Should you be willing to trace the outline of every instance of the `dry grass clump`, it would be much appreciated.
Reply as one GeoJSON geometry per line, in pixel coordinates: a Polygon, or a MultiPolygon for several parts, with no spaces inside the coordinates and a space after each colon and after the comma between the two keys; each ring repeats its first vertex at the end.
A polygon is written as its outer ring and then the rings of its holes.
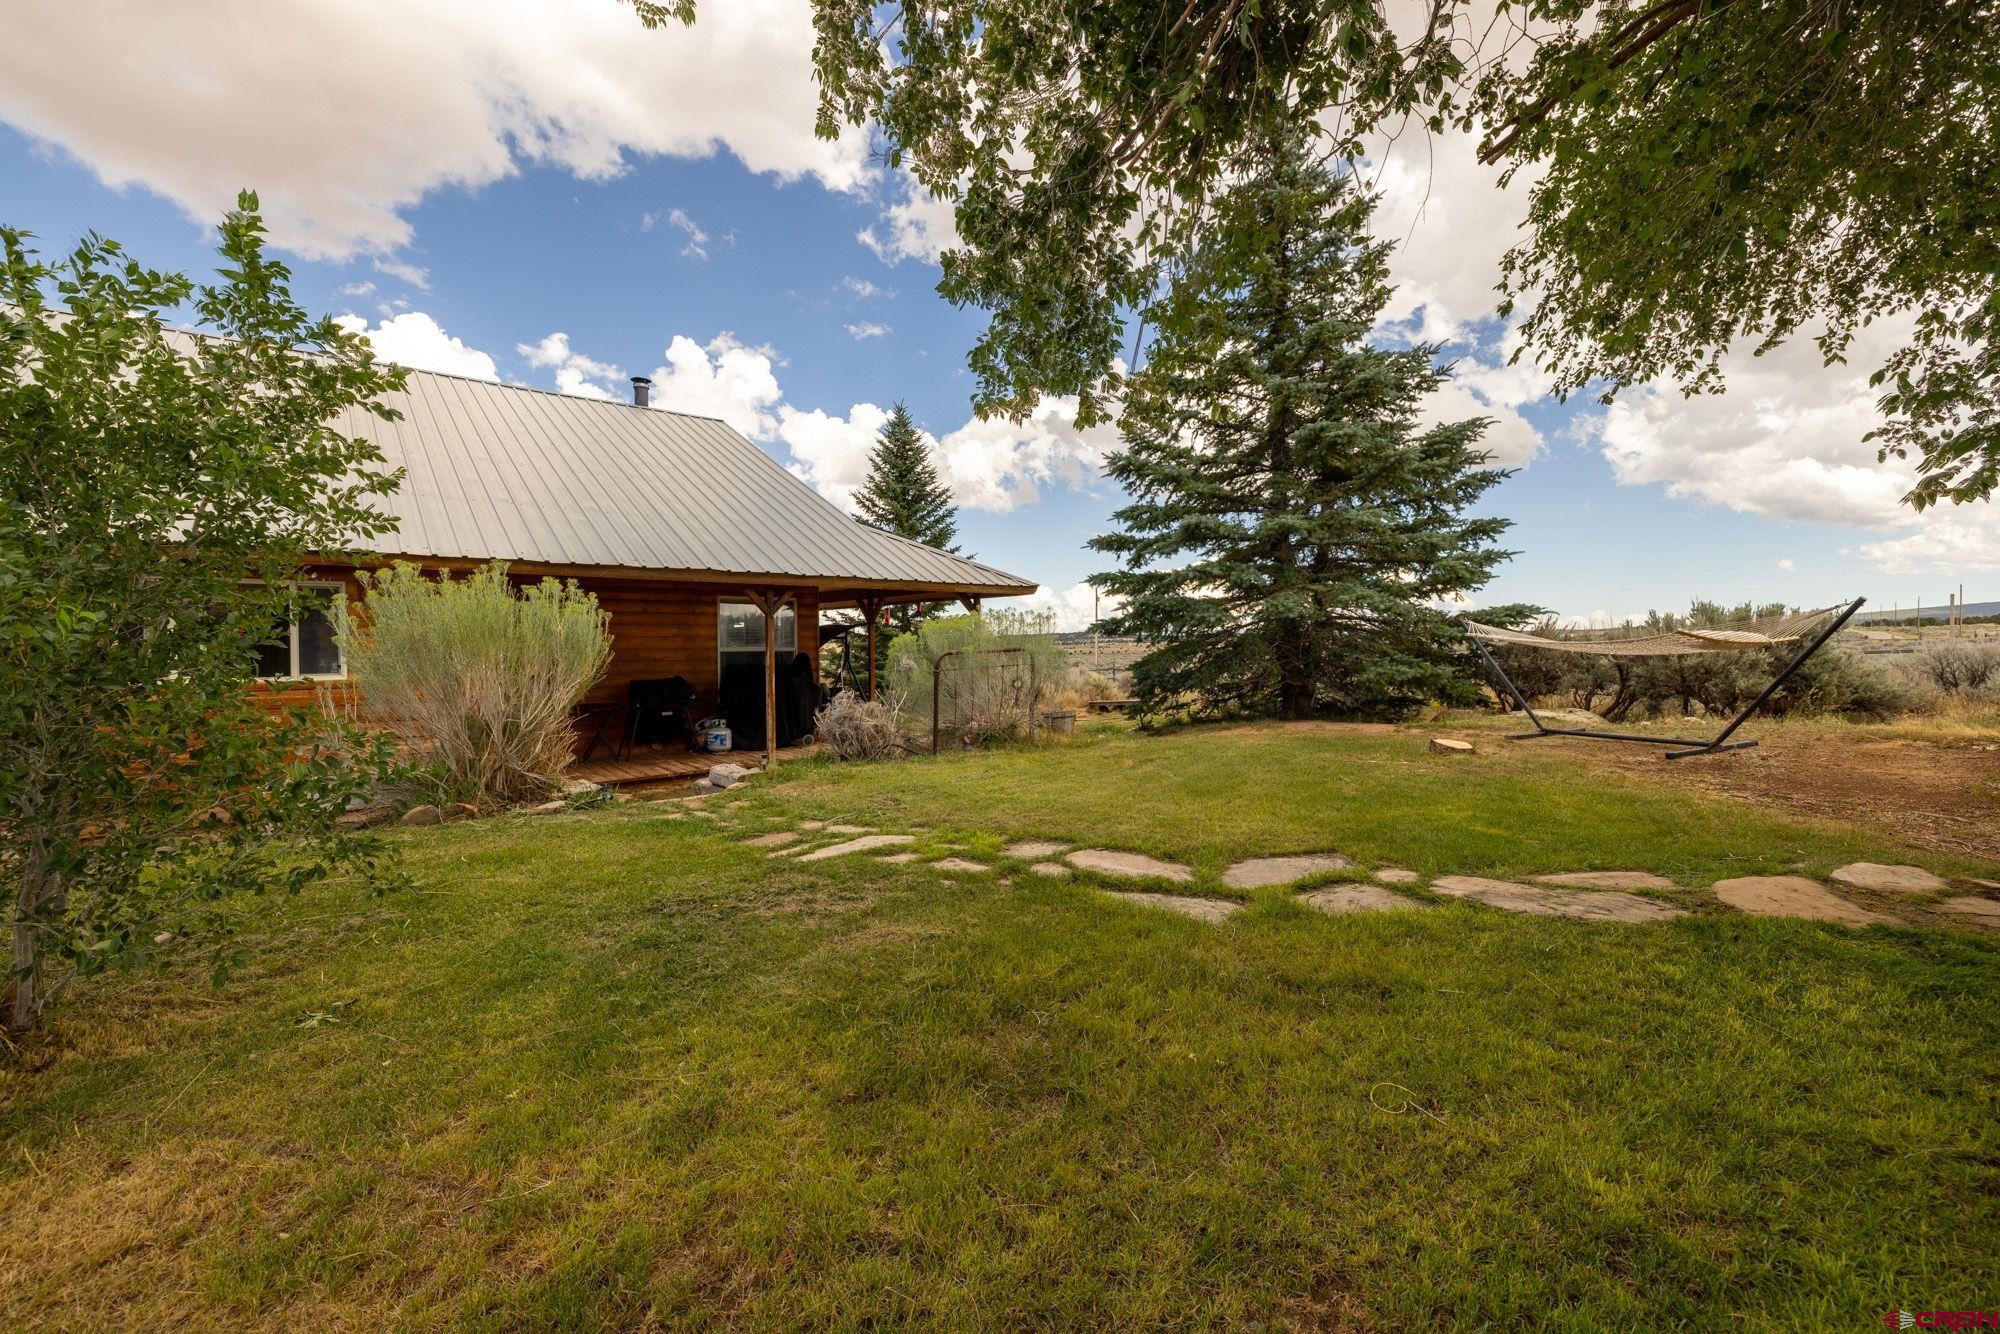
{"type": "Polygon", "coordinates": [[[1043,705],[1044,709],[1079,711],[1096,701],[1126,698],[1126,692],[1110,677],[1083,667],[1070,666],[1057,684],[1044,694],[1043,705]]]}
{"type": "Polygon", "coordinates": [[[841,691],[814,716],[814,736],[838,760],[880,760],[897,758],[913,749],[899,725],[899,715],[903,701],[899,695],[891,695],[871,702],[850,691],[841,691]]]}

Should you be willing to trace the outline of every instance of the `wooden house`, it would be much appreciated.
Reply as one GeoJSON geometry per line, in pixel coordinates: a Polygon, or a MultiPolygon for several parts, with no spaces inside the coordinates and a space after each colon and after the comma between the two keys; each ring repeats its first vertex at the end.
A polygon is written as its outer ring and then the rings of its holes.
{"type": "MultiPolygon", "coordinates": [[[[391,423],[354,410],[341,427],[373,440],[405,480],[384,507],[397,522],[394,531],[370,542],[362,566],[407,560],[433,571],[457,571],[504,559],[514,578],[569,577],[594,594],[610,618],[614,655],[609,673],[584,702],[602,734],[628,700],[632,682],[680,678],[718,704],[734,681],[732,725],[770,751],[779,744],[778,685],[782,676],[817,672],[821,617],[837,608],[859,611],[872,631],[882,608],[902,603],[981,600],[1032,593],[1034,583],[971,560],[895,537],[853,519],[723,421],[650,407],[648,381],[635,377],[632,403],[573,396],[432,372],[412,371],[406,389],[385,399],[401,416],[391,423]],[[755,669],[761,681],[761,718],[743,705],[745,672],[755,669]]],[[[264,655],[274,699],[299,699],[346,675],[328,615],[304,598],[290,628],[264,655]]],[[[360,596],[353,563],[325,560],[305,571],[302,581],[360,596]]]]}

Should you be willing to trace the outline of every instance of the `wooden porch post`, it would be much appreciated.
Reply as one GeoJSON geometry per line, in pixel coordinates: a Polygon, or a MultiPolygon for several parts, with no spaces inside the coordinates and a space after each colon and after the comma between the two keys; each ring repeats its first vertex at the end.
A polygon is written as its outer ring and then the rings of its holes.
{"type": "Polygon", "coordinates": [[[867,630],[868,675],[867,682],[867,699],[872,702],[877,698],[877,624],[882,608],[881,599],[864,596],[857,603],[865,618],[867,630]]]}
{"type": "Polygon", "coordinates": [[[767,770],[775,764],[777,714],[776,701],[776,637],[775,624],[777,615],[794,597],[793,592],[767,589],[748,593],[751,601],[758,607],[764,618],[764,674],[765,694],[764,759],[767,770]]]}

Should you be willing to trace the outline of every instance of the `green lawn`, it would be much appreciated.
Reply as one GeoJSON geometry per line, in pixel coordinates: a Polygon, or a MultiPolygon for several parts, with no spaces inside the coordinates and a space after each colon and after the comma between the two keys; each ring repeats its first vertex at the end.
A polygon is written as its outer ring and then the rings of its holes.
{"type": "Polygon", "coordinates": [[[1435,873],[1642,867],[1698,885],[1724,875],[1886,858],[1987,875],[1993,871],[1568,768],[1555,750],[1462,760],[1426,755],[1421,731],[1360,735],[1263,728],[1148,738],[1097,730],[1062,748],[863,767],[795,764],[720,818],[664,818],[660,805],[398,832],[419,889],[383,899],[343,890],[254,907],[245,925],[258,962],[220,993],[190,978],[93,983],[0,1088],[0,1319],[13,1326],[425,1326],[1116,1325],[1857,1327],[1889,1310],[1990,1306],[2000,1288],[2000,948],[1966,931],[1835,928],[1708,913],[1645,928],[1513,916],[1459,902],[1410,913],[1326,918],[1271,890],[1216,927],[1021,874],[959,878],[857,858],[800,866],[739,845],[748,833],[807,818],[853,818],[991,857],[1003,836],[1040,833],[1190,860],[1210,894],[1226,861],[1251,852],[1330,849],[1435,873]]]}

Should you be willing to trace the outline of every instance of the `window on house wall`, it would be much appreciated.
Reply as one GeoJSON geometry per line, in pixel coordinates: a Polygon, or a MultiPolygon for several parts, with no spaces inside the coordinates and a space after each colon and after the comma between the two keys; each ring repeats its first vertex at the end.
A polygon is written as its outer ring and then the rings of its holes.
{"type": "Polygon", "coordinates": [[[347,675],[334,632],[333,599],[343,594],[341,584],[301,584],[293,586],[289,611],[274,627],[272,638],[258,646],[256,674],[259,679],[340,679],[347,675]]]}
{"type": "MultiPolygon", "coordinates": [[[[718,638],[719,654],[719,675],[733,663],[748,662],[761,665],[764,648],[764,614],[752,603],[724,601],[719,606],[718,638]]],[[[776,649],[781,662],[788,660],[797,650],[795,609],[789,605],[780,610],[776,623],[776,649]]]]}

